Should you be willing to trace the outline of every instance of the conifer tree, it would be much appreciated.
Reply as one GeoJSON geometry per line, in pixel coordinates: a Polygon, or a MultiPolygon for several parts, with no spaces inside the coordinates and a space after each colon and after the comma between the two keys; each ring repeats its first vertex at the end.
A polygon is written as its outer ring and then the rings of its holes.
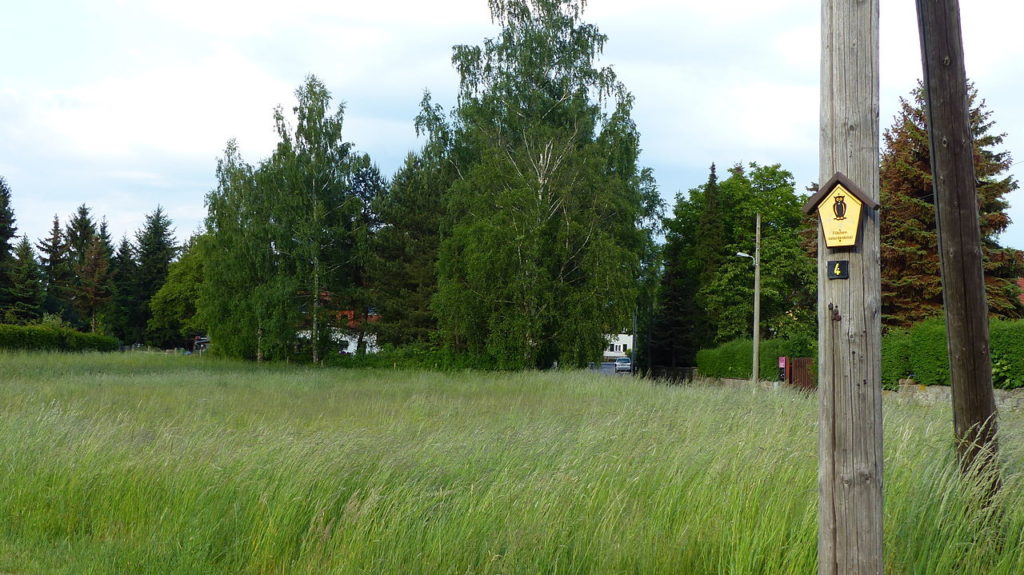
{"type": "Polygon", "coordinates": [[[753,306],[753,266],[750,258],[737,257],[737,253],[754,254],[756,213],[762,216],[761,263],[761,335],[799,341],[799,345],[809,348],[813,343],[815,328],[815,261],[806,254],[801,244],[801,233],[805,226],[799,209],[804,199],[795,193],[792,175],[778,165],[762,166],[752,163],[745,167],[738,164],[729,170],[729,178],[719,181],[713,165],[707,183],[677,198],[673,218],[666,222],[665,260],[657,322],[661,344],[655,361],[662,366],[692,366],[696,352],[733,339],[751,337],[753,306]]]}
{"type": "MultiPolygon", "coordinates": [[[[133,308],[135,312],[132,316],[135,329],[145,330],[151,314],[149,302],[166,280],[169,266],[177,252],[173,233],[172,223],[160,205],[152,213],[147,215],[143,227],[136,232],[137,258],[138,266],[133,284],[134,290],[133,308]]],[[[147,337],[145,342],[157,346],[163,346],[169,342],[147,337]]]]}
{"type": "Polygon", "coordinates": [[[72,316],[69,295],[69,288],[73,279],[72,264],[70,260],[68,248],[58,216],[54,215],[53,221],[49,236],[41,240],[36,244],[42,269],[43,280],[45,292],[44,306],[44,312],[50,314],[57,315],[68,321],[72,316]]]}
{"type": "Polygon", "coordinates": [[[663,248],[663,267],[658,296],[659,307],[655,315],[655,345],[653,362],[657,365],[673,367],[692,366],[700,346],[712,338],[715,330],[706,317],[707,311],[696,301],[702,278],[714,277],[711,268],[721,258],[720,249],[724,244],[724,225],[716,226],[710,223],[715,220],[722,222],[719,208],[721,201],[716,166],[712,163],[707,182],[700,187],[690,190],[687,196],[677,194],[673,217],[665,219],[665,244],[663,248]],[[712,242],[708,242],[697,230],[701,228],[712,242]]]}
{"type": "Polygon", "coordinates": [[[110,334],[118,338],[125,345],[142,344],[144,333],[137,321],[132,319],[138,314],[138,307],[135,303],[135,283],[138,267],[135,247],[127,236],[123,236],[112,258],[109,270],[110,286],[110,297],[103,311],[104,323],[108,327],[110,334]]]}
{"type": "MultiPolygon", "coordinates": [[[[893,125],[883,133],[884,147],[880,166],[881,188],[881,243],[883,324],[892,327],[908,327],[928,317],[940,314],[943,306],[927,126],[923,88],[919,85],[911,94],[911,99],[902,99],[893,125]]],[[[986,287],[990,313],[998,317],[1015,318],[1024,316],[1015,279],[1024,275],[1024,259],[1019,251],[998,245],[998,235],[1009,225],[1007,194],[1018,187],[1017,181],[1007,173],[1013,162],[1009,152],[996,149],[1003,143],[1005,134],[995,133],[992,115],[972,84],[969,88],[970,125],[974,140],[980,230],[985,264],[986,287]]]]}
{"type": "Polygon", "coordinates": [[[37,320],[41,317],[44,298],[44,293],[41,270],[37,261],[31,244],[27,236],[23,236],[20,242],[14,248],[14,260],[9,272],[10,288],[4,313],[0,320],[4,323],[26,324],[37,320]]]}
{"type": "Polygon", "coordinates": [[[64,232],[64,236],[69,258],[73,268],[84,264],[89,247],[98,230],[91,214],[91,210],[86,204],[81,204],[76,210],[75,214],[70,218],[64,232]]]}
{"type": "Polygon", "coordinates": [[[109,276],[110,261],[102,238],[98,235],[93,235],[84,253],[82,263],[76,266],[76,276],[75,296],[73,301],[79,316],[88,326],[90,332],[98,332],[100,327],[99,314],[110,298],[112,288],[109,276]]]}
{"type": "Polygon", "coordinates": [[[431,299],[437,290],[436,270],[443,212],[442,195],[454,178],[445,172],[445,163],[431,155],[429,147],[418,155],[410,154],[384,194],[377,197],[374,208],[380,220],[380,228],[373,240],[373,258],[370,265],[374,304],[381,317],[376,327],[378,340],[382,344],[400,345],[431,342],[436,330],[436,318],[430,306],[431,299]]]}
{"type": "Polygon", "coordinates": [[[10,275],[15,259],[13,242],[17,231],[11,197],[11,191],[5,179],[0,175],[0,306],[8,305],[11,300],[13,287],[10,275]]]}

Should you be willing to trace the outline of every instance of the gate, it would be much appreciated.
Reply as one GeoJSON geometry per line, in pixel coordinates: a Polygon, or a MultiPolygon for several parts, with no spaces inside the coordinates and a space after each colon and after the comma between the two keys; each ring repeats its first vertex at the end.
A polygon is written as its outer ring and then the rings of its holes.
{"type": "Polygon", "coordinates": [[[816,389],[816,383],[814,375],[814,358],[804,357],[791,357],[786,359],[785,368],[785,376],[784,380],[787,384],[795,386],[802,389],[811,390],[816,389]]]}

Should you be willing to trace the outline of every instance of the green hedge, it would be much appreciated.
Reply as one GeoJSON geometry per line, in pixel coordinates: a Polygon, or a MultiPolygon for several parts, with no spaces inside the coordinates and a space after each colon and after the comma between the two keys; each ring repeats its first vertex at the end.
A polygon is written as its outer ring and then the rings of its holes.
{"type": "Polygon", "coordinates": [[[910,340],[911,350],[909,356],[909,363],[911,371],[911,376],[918,384],[929,385],[949,385],[949,369],[944,320],[940,318],[932,318],[912,327],[910,331],[910,340]]]}
{"type": "Polygon", "coordinates": [[[1024,321],[1020,320],[1013,321],[1007,320],[990,320],[990,347],[992,351],[993,377],[993,383],[996,388],[1007,389],[1024,388],[1024,321]]]}
{"type": "MultiPolygon", "coordinates": [[[[921,385],[949,385],[949,369],[944,318],[936,317],[925,321],[907,330],[891,330],[882,339],[881,375],[883,388],[895,389],[901,379],[910,378],[921,385]]],[[[1024,388],[1024,320],[990,320],[990,342],[993,370],[993,386],[1002,389],[1024,388]]],[[[698,351],[697,366],[701,374],[710,377],[737,379],[747,379],[751,377],[752,343],[747,339],[733,340],[717,348],[698,351]]],[[[761,342],[760,372],[763,379],[774,379],[777,373],[777,360],[779,356],[802,357],[815,356],[813,348],[786,340],[766,340],[761,342]]]]}
{"type": "MultiPolygon", "coordinates": [[[[884,387],[892,388],[903,378],[912,378],[916,383],[924,385],[949,385],[950,381],[945,322],[940,316],[925,321],[906,331],[892,331],[884,336],[882,342],[882,378],[884,387]]],[[[1002,389],[1024,388],[1024,320],[1004,320],[992,319],[990,323],[990,342],[993,383],[994,387],[1002,389]]]]}
{"type": "MultiPolygon", "coordinates": [[[[697,355],[697,366],[700,374],[707,377],[734,379],[749,379],[751,375],[753,345],[751,339],[736,339],[713,349],[700,350],[697,355]]],[[[760,378],[764,380],[778,380],[778,358],[783,356],[794,357],[815,357],[814,347],[810,342],[781,339],[772,339],[760,341],[759,370],[760,378]]]]}
{"type": "Polygon", "coordinates": [[[881,368],[882,386],[886,389],[897,389],[900,380],[911,377],[913,372],[910,360],[913,344],[910,332],[906,330],[891,330],[882,338],[881,347],[881,368]]]}
{"type": "Polygon", "coordinates": [[[0,349],[17,350],[85,351],[115,351],[119,348],[116,338],[94,334],[82,333],[72,329],[38,325],[25,326],[0,324],[0,349]]]}

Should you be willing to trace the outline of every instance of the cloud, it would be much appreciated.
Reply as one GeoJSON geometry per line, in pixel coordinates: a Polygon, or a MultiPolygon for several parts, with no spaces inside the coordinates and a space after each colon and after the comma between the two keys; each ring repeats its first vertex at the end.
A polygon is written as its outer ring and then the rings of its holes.
{"type": "MultiPolygon", "coordinates": [[[[69,3],[56,13],[45,3],[21,3],[5,12],[0,52],[20,54],[0,69],[0,171],[12,181],[19,224],[36,236],[45,234],[53,213],[67,214],[84,201],[109,218],[111,226],[132,234],[157,204],[163,204],[183,237],[202,219],[204,194],[214,185],[215,161],[229,138],[237,138],[244,156],[253,163],[269,155],[276,140],[271,117],[275,105],[291,108],[294,90],[308,73],[316,73],[346,108],[345,137],[380,164],[386,175],[399,167],[406,153],[419,147],[412,125],[424,88],[448,109],[454,102],[458,79],[450,63],[452,44],[478,44],[497,33],[485,0],[338,2],[334,0],[298,0],[285,4],[263,0],[99,0],[69,3]]],[[[820,2],[813,0],[686,2],[663,0],[589,0],[584,18],[610,37],[601,63],[611,65],[635,97],[634,117],[642,136],[643,162],[654,167],[665,196],[702,184],[711,161],[722,167],[737,161],[781,162],[803,184],[817,177],[817,147],[820,2]]],[[[999,130],[1008,132],[1006,148],[1019,151],[1024,133],[1024,108],[1019,97],[1024,81],[1017,72],[1024,50],[1018,36],[1024,5],[1006,0],[979,0],[962,5],[968,71],[989,103],[999,130]]],[[[906,96],[921,74],[914,3],[881,3],[881,129],[890,125],[900,96],[906,96]]],[[[1024,248],[1024,231],[1014,234],[1014,245],[1024,248]]]]}

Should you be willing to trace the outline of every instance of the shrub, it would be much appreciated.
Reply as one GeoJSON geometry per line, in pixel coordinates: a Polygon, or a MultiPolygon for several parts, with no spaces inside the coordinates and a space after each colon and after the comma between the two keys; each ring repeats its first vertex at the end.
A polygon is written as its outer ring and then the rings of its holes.
{"type": "Polygon", "coordinates": [[[881,375],[883,389],[896,389],[901,379],[910,378],[912,374],[911,363],[911,355],[913,347],[911,335],[907,330],[892,329],[883,337],[881,344],[881,375]]]}
{"type": "Polygon", "coordinates": [[[0,325],[0,349],[15,350],[83,351],[114,351],[118,349],[118,342],[115,338],[96,334],[90,334],[82,333],[67,327],[57,327],[50,325],[31,325],[27,326],[13,325],[0,325]]]}
{"type": "Polygon", "coordinates": [[[701,375],[709,377],[740,379],[751,377],[752,353],[752,341],[748,339],[736,339],[712,349],[699,350],[697,354],[697,366],[701,375]]]}
{"type": "Polygon", "coordinates": [[[1024,321],[990,320],[990,347],[992,351],[993,384],[996,388],[1007,389],[1012,389],[1024,387],[1024,321]]]}
{"type": "Polygon", "coordinates": [[[934,317],[914,326],[910,331],[910,346],[909,363],[912,376],[917,383],[925,385],[949,385],[949,374],[948,353],[946,345],[946,334],[944,318],[934,317]]]}
{"type": "MultiPolygon", "coordinates": [[[[697,355],[697,367],[702,376],[719,378],[746,379],[751,377],[752,354],[753,348],[752,341],[748,339],[738,339],[726,343],[716,348],[699,351],[697,355]]],[[[759,370],[760,379],[773,380],[778,379],[778,358],[783,356],[794,357],[815,357],[814,346],[808,342],[786,339],[769,339],[760,341],[759,370]]]]}

